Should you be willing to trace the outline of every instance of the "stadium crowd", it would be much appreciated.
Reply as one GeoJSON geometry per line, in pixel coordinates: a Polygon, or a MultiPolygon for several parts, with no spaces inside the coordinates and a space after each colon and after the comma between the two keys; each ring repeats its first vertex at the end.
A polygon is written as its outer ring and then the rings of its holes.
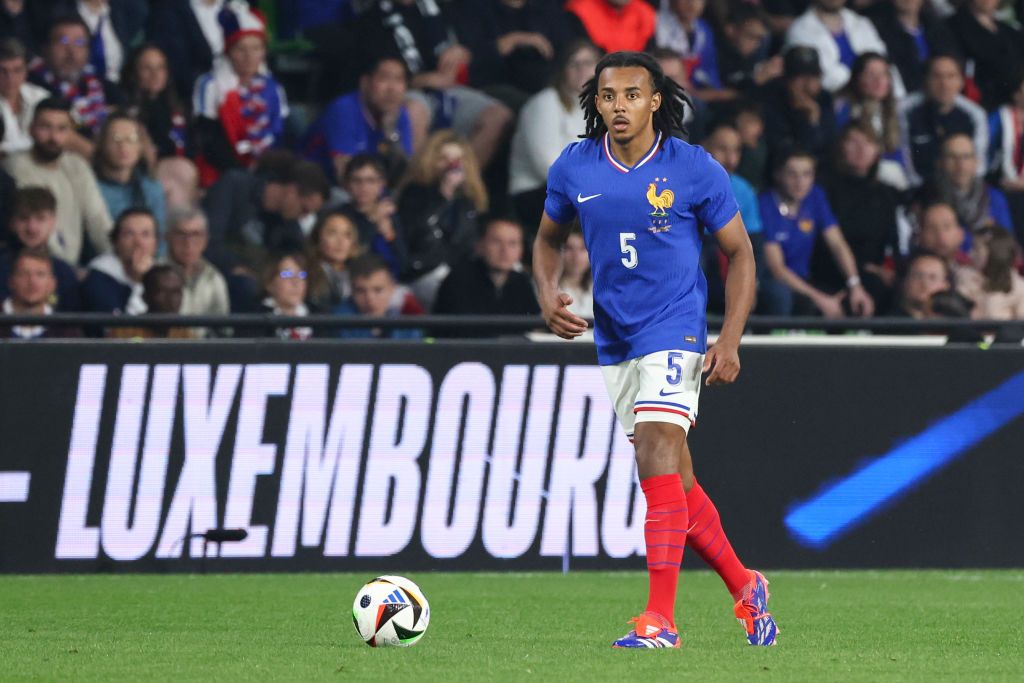
{"type": "MultiPolygon", "coordinates": [[[[547,168],[585,130],[577,96],[605,51],[647,50],[694,98],[685,135],[707,148],[729,173],[759,264],[758,313],[787,316],[1023,319],[1022,242],[1024,238],[1024,32],[1024,1],[973,0],[259,0],[0,0],[0,298],[4,314],[70,312],[217,314],[267,312],[299,317],[312,312],[374,317],[423,314],[537,314],[538,306],[529,278],[529,248],[543,207],[547,168]]],[[[566,243],[563,283],[580,315],[592,317],[589,264],[578,232],[566,243]]],[[[724,308],[725,264],[710,239],[703,254],[712,313],[724,308]]],[[[107,331],[114,337],[193,337],[229,331],[141,327],[107,331]]],[[[4,337],[73,336],[98,330],[0,326],[4,337]]],[[[417,330],[349,329],[328,334],[359,338],[420,336],[417,330]]],[[[303,340],[314,334],[307,326],[271,330],[278,337],[303,340]]]]}

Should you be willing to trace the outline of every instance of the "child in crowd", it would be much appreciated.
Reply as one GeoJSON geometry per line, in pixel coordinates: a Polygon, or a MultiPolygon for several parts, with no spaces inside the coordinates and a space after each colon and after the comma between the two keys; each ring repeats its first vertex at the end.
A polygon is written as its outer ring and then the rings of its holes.
{"type": "MultiPolygon", "coordinates": [[[[425,311],[406,286],[397,285],[387,264],[375,254],[367,254],[352,260],[350,267],[352,286],[352,296],[333,311],[339,315],[357,315],[372,318],[397,317],[403,315],[421,315],[425,311]]],[[[414,339],[423,337],[422,330],[409,328],[384,329],[380,328],[349,328],[340,330],[339,337],[351,339],[374,338],[401,339],[414,339]]]]}
{"type": "MultiPolygon", "coordinates": [[[[309,310],[305,303],[308,276],[307,261],[304,255],[297,252],[284,255],[274,260],[265,272],[264,285],[267,295],[263,302],[263,312],[275,315],[303,317],[309,315],[309,310]]],[[[280,339],[299,340],[310,339],[313,335],[313,329],[308,326],[276,328],[269,336],[274,336],[280,339]]]]}

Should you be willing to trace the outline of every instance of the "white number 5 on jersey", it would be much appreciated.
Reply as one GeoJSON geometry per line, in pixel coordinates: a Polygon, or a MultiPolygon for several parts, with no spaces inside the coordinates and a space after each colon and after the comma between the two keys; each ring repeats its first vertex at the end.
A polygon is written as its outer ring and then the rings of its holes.
{"type": "Polygon", "coordinates": [[[638,264],[638,256],[636,248],[628,243],[636,238],[636,233],[620,233],[620,248],[622,253],[627,255],[620,260],[624,266],[629,269],[634,269],[638,264]]]}

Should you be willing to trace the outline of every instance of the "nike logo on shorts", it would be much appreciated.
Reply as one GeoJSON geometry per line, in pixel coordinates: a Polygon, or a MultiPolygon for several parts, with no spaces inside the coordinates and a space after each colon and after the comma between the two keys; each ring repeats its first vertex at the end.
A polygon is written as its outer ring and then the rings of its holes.
{"type": "Polygon", "coordinates": [[[671,396],[683,393],[684,392],[680,391],[670,392],[666,393],[663,388],[659,393],[660,396],[663,397],[671,396]]]}

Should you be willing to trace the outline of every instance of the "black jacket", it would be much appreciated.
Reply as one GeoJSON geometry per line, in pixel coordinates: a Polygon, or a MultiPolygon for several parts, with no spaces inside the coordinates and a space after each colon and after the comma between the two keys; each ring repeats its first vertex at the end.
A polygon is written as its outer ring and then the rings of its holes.
{"type": "Polygon", "coordinates": [[[429,272],[443,263],[452,264],[457,263],[470,255],[477,240],[478,214],[469,199],[457,196],[451,201],[444,198],[436,187],[411,184],[401,193],[398,209],[407,255],[405,279],[411,280],[429,272]]]}
{"type": "MultiPolygon", "coordinates": [[[[897,69],[908,93],[920,90],[923,84],[925,62],[920,58],[914,38],[904,28],[897,18],[893,5],[889,2],[877,2],[870,9],[868,13],[887,49],[889,59],[897,69]]],[[[931,55],[947,54],[959,55],[960,51],[956,39],[944,23],[930,12],[924,11],[920,17],[920,25],[931,55]]]]}
{"type": "MultiPolygon", "coordinates": [[[[489,274],[486,264],[480,258],[473,258],[456,266],[441,285],[432,311],[436,314],[473,315],[537,315],[540,311],[533,288],[528,277],[522,273],[513,271],[500,289],[495,286],[489,274]]],[[[491,330],[468,327],[459,330],[456,334],[463,337],[477,337],[496,336],[514,331],[491,330]]],[[[436,335],[443,336],[453,333],[447,332],[436,335]]]]}
{"type": "Polygon", "coordinates": [[[958,41],[963,55],[975,64],[974,80],[982,95],[982,105],[988,112],[1004,103],[1012,95],[1011,85],[1024,57],[1024,34],[1003,22],[997,22],[997,31],[993,33],[983,27],[967,8],[962,8],[947,20],[948,25],[958,41]]]}
{"type": "Polygon", "coordinates": [[[191,8],[189,0],[153,0],[147,23],[146,35],[165,52],[172,75],[179,94],[185,101],[190,101],[196,79],[212,68],[213,53],[191,8]]]}

